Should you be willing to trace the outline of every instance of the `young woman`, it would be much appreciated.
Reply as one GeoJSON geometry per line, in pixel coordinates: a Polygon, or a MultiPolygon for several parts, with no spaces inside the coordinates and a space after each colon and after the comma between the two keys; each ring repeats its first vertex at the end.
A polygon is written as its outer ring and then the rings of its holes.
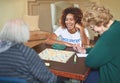
{"type": "Polygon", "coordinates": [[[62,15],[60,20],[61,26],[53,33],[52,33],[46,41],[47,44],[52,44],[56,43],[65,45],[71,47],[74,45],[72,44],[76,44],[85,45],[89,44],[88,35],[89,35],[87,29],[84,28],[81,22],[82,16],[83,18],[83,14],[81,10],[81,9],[74,7],[71,7],[64,9],[62,13],[62,15]],[[62,40],[57,40],[58,37],[62,38],[60,39],[62,40]]]}

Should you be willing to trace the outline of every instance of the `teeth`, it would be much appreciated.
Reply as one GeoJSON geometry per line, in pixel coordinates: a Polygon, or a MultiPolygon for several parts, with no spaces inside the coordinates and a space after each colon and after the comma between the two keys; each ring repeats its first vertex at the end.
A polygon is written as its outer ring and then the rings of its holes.
{"type": "Polygon", "coordinates": [[[71,26],[71,24],[68,24],[68,26],[71,26]]]}

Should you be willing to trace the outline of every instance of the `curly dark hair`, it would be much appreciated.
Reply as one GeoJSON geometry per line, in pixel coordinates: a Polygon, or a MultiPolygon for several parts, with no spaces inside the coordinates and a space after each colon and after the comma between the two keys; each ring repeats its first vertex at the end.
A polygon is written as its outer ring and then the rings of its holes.
{"type": "Polygon", "coordinates": [[[82,25],[81,21],[83,16],[83,13],[81,9],[76,7],[69,7],[63,10],[61,18],[60,23],[63,28],[66,28],[66,26],[65,22],[67,14],[73,14],[75,22],[81,24],[82,25]]]}

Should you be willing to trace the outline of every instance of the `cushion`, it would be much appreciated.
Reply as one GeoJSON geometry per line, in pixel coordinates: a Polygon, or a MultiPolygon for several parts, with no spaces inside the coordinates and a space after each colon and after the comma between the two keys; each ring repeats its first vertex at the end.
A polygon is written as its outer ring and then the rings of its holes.
{"type": "Polygon", "coordinates": [[[33,16],[29,15],[25,15],[24,14],[23,19],[27,24],[29,26],[29,30],[32,31],[40,30],[39,26],[38,28],[39,19],[39,15],[35,15],[33,16]]]}
{"type": "Polygon", "coordinates": [[[29,41],[38,40],[43,40],[47,38],[50,34],[51,33],[47,32],[38,30],[36,31],[30,31],[30,37],[29,41]]]}

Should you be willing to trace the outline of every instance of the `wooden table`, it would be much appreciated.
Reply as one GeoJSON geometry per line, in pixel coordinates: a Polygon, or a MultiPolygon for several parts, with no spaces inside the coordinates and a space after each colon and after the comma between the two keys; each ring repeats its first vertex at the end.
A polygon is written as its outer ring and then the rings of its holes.
{"type": "MultiPolygon", "coordinates": [[[[87,76],[90,71],[90,68],[86,67],[85,64],[85,58],[84,57],[78,58],[77,56],[77,63],[73,63],[74,56],[73,56],[66,62],[68,63],[63,63],[52,61],[46,61],[45,59],[45,62],[49,62],[51,66],[49,68],[52,72],[58,76],[62,76],[65,77],[79,80],[84,81],[85,80],[87,76]]],[[[41,43],[42,44],[40,44],[36,46],[32,48],[39,53],[46,48],[51,48],[51,45],[49,45],[41,43]]],[[[69,47],[68,47],[64,50],[69,50],[73,51],[73,49],[69,47]]]]}

